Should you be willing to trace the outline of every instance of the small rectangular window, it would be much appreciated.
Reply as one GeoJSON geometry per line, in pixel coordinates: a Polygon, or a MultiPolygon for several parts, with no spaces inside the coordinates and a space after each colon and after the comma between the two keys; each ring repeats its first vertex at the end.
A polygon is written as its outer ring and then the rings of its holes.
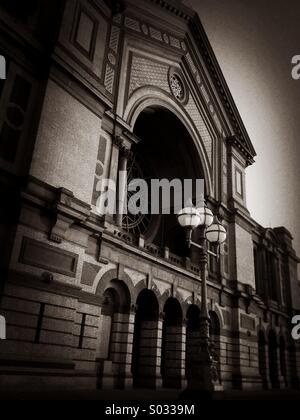
{"type": "Polygon", "coordinates": [[[235,176],[236,182],[236,193],[241,197],[245,196],[244,195],[243,186],[243,176],[242,172],[238,169],[236,168],[235,176]]]}

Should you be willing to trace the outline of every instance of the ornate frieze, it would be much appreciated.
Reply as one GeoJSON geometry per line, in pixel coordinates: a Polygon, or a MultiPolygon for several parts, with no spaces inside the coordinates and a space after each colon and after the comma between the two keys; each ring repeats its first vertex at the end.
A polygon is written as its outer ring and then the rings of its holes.
{"type": "MultiPolygon", "coordinates": [[[[105,88],[110,94],[113,94],[114,88],[115,87],[116,69],[118,62],[119,56],[120,56],[119,52],[120,40],[121,29],[118,25],[113,25],[111,29],[109,44],[107,55],[107,62],[105,72],[105,78],[104,82],[105,88]]],[[[121,15],[117,15],[121,17],[113,20],[116,22],[122,22],[121,15]]]]}

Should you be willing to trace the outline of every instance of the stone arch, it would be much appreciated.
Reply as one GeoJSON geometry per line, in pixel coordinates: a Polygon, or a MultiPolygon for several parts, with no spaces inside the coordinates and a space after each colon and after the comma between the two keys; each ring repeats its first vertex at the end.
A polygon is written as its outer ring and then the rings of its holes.
{"type": "Polygon", "coordinates": [[[100,320],[101,332],[98,336],[96,356],[97,360],[101,361],[101,369],[108,369],[110,380],[113,378],[114,386],[119,387],[123,387],[126,380],[131,380],[127,377],[128,367],[128,359],[124,357],[124,353],[128,354],[132,354],[132,344],[130,340],[130,333],[132,330],[132,317],[131,313],[132,299],[132,284],[124,276],[124,280],[118,280],[118,271],[114,269],[107,272],[102,278],[97,288],[97,293],[102,299],[102,307],[100,320]]]}
{"type": "Polygon", "coordinates": [[[118,281],[122,282],[127,286],[130,296],[130,301],[135,303],[138,293],[130,277],[127,273],[123,272],[122,277],[123,278],[119,278],[119,273],[117,269],[112,269],[108,271],[99,279],[98,284],[96,288],[96,295],[100,296],[104,296],[103,295],[105,291],[113,281],[118,281]]]}
{"type": "Polygon", "coordinates": [[[185,301],[184,298],[181,293],[177,290],[176,290],[174,294],[174,298],[177,299],[181,307],[181,309],[184,315],[185,310],[184,312],[185,301]]]}
{"type": "MultiPolygon", "coordinates": [[[[184,301],[182,303],[182,307],[183,311],[184,319],[187,320],[187,317],[189,309],[192,306],[198,306],[194,304],[193,304],[192,300],[190,297],[188,298],[184,301]]],[[[198,308],[200,311],[199,307],[198,308]]]]}
{"type": "Polygon", "coordinates": [[[205,146],[197,129],[193,121],[182,107],[177,102],[172,99],[164,92],[158,88],[150,87],[142,87],[135,92],[129,100],[125,110],[123,118],[133,130],[138,117],[147,107],[159,106],[165,108],[173,113],[183,124],[192,138],[200,159],[204,173],[206,183],[207,193],[209,196],[213,196],[213,183],[211,166],[205,146]]]}
{"type": "Polygon", "coordinates": [[[276,345],[280,344],[278,342],[278,340],[277,329],[273,326],[272,325],[268,325],[265,330],[265,334],[267,343],[269,343],[270,334],[274,333],[276,338],[276,345]]]}
{"type": "Polygon", "coordinates": [[[165,301],[170,297],[170,290],[166,290],[162,295],[159,289],[155,283],[153,283],[151,289],[151,291],[155,294],[159,304],[159,309],[160,313],[162,313],[165,301]]]}
{"type": "Polygon", "coordinates": [[[161,312],[164,312],[164,308],[166,303],[168,300],[168,299],[173,298],[172,294],[171,289],[166,290],[163,294],[163,295],[160,296],[160,298],[159,303],[160,301],[160,306],[161,312]]]}
{"type": "Polygon", "coordinates": [[[212,313],[215,313],[218,318],[218,321],[220,325],[220,331],[224,330],[225,324],[223,313],[218,304],[217,303],[213,303],[211,310],[212,313]]]}
{"type": "Polygon", "coordinates": [[[221,332],[221,325],[220,320],[218,315],[215,311],[211,311],[209,312],[210,322],[210,331],[211,335],[220,336],[221,332]]]}

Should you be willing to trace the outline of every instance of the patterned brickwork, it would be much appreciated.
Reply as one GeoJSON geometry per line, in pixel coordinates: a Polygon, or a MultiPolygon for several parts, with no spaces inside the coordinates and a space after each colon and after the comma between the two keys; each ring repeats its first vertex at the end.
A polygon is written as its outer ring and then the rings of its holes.
{"type": "Polygon", "coordinates": [[[168,79],[168,66],[166,65],[151,61],[148,59],[142,57],[134,56],[132,62],[131,78],[130,82],[129,91],[129,95],[139,88],[145,86],[155,86],[160,88],[170,93],[170,89],[168,79]]]}
{"type": "MultiPolygon", "coordinates": [[[[160,88],[170,94],[169,75],[169,68],[166,64],[151,61],[147,58],[137,56],[133,56],[129,89],[129,97],[138,89],[144,86],[154,86],[160,88]]],[[[186,106],[186,110],[193,121],[197,129],[205,147],[210,163],[212,163],[213,144],[213,140],[198,109],[194,100],[191,96],[186,106]]]]}
{"type": "Polygon", "coordinates": [[[213,144],[213,140],[206,126],[205,122],[204,122],[196,105],[194,100],[191,97],[186,107],[186,109],[190,117],[193,121],[199,133],[206,150],[210,162],[212,165],[213,144]]]}

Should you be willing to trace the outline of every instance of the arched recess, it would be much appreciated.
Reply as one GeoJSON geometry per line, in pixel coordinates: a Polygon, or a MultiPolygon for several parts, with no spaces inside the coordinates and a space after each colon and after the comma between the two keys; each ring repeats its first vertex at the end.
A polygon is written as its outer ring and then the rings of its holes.
{"type": "Polygon", "coordinates": [[[191,379],[193,370],[193,365],[196,361],[197,363],[197,359],[199,352],[200,328],[200,308],[196,305],[191,305],[188,309],[186,317],[187,321],[186,340],[186,376],[188,383],[191,379]]]}
{"type": "Polygon", "coordinates": [[[279,342],[280,360],[280,369],[281,375],[284,380],[286,387],[288,386],[287,371],[287,363],[286,342],[283,336],[280,336],[279,342]]]}
{"type": "MultiPolygon", "coordinates": [[[[205,150],[202,150],[199,135],[193,131],[192,123],[183,120],[182,115],[164,101],[152,100],[152,106],[148,106],[150,100],[145,100],[142,107],[138,107],[132,122],[134,133],[141,141],[132,147],[132,153],[127,160],[127,168],[129,175],[129,182],[141,178],[148,191],[144,199],[140,199],[139,204],[147,202],[147,211],[143,213],[144,208],[137,214],[125,214],[123,218],[123,227],[134,235],[138,236],[142,235],[147,243],[151,243],[161,249],[168,248],[171,254],[181,257],[190,257],[193,263],[198,262],[199,255],[192,250],[187,250],[184,231],[178,224],[176,216],[179,210],[178,204],[181,208],[185,206],[187,199],[193,199],[195,204],[200,202],[203,194],[202,185],[198,183],[201,188],[196,190],[196,180],[203,180],[206,186],[204,192],[207,196],[211,196],[211,180],[210,169],[205,160],[205,150]],[[163,183],[170,193],[160,195],[160,188],[163,183]],[[186,186],[188,179],[191,185],[191,192],[186,187],[183,191],[181,186],[186,186]],[[153,188],[152,180],[160,180],[153,188]],[[156,203],[154,212],[149,210],[153,210],[154,203],[156,203]],[[176,201],[174,191],[176,191],[176,201]]],[[[134,199],[136,195],[129,191],[130,200],[134,199]]]]}
{"type": "Polygon", "coordinates": [[[112,269],[105,273],[99,281],[96,291],[97,295],[102,297],[102,307],[97,344],[96,359],[101,362],[100,364],[102,371],[103,381],[106,382],[106,372],[110,372],[107,379],[110,384],[112,378],[114,387],[121,388],[131,383],[131,378],[128,374],[130,371],[130,363],[125,355],[132,355],[132,343],[130,339],[130,333],[133,327],[134,320],[131,313],[132,299],[136,292],[129,276],[124,273],[122,276],[122,280],[118,279],[118,269],[112,269]]]}
{"type": "Polygon", "coordinates": [[[116,269],[112,269],[108,271],[98,280],[98,282],[95,294],[102,297],[105,291],[109,286],[111,282],[111,281],[115,281],[116,279],[123,282],[126,286],[129,292],[131,302],[135,302],[138,292],[134,286],[134,285],[129,276],[129,275],[124,272],[120,279],[119,271],[116,269]]]}
{"type": "MultiPolygon", "coordinates": [[[[131,297],[130,292],[125,282],[115,279],[106,283],[102,290],[102,306],[98,336],[96,354],[96,359],[99,364],[101,375],[99,386],[102,387],[106,382],[117,388],[121,388],[130,383],[131,377],[127,375],[130,370],[128,364],[128,358],[123,356],[132,355],[132,343],[130,339],[130,333],[132,329],[133,320],[130,312],[131,304],[131,297]]],[[[101,289],[97,289],[99,294],[101,289]]]]}
{"type": "Polygon", "coordinates": [[[214,188],[213,189],[212,169],[210,161],[208,157],[204,143],[193,121],[183,108],[178,103],[172,99],[164,92],[158,88],[148,87],[143,87],[135,92],[130,99],[125,109],[123,118],[128,124],[133,132],[137,120],[141,113],[147,108],[160,107],[167,109],[175,115],[181,122],[189,133],[192,139],[203,168],[206,185],[207,195],[209,196],[213,196],[214,188]]]}
{"type": "Polygon", "coordinates": [[[131,370],[133,377],[133,383],[135,387],[144,387],[155,388],[160,385],[160,372],[159,359],[161,348],[161,343],[162,324],[159,318],[159,304],[155,294],[152,290],[144,289],[139,295],[136,302],[137,307],[134,327],[133,348],[131,370]]]}
{"type": "Polygon", "coordinates": [[[162,338],[161,367],[161,371],[163,382],[163,386],[167,388],[181,388],[185,379],[185,343],[186,339],[185,334],[185,329],[183,326],[183,312],[180,304],[178,300],[174,298],[169,298],[164,307],[164,316],[162,338]]]}
{"type": "Polygon", "coordinates": [[[216,373],[217,373],[218,381],[221,382],[221,326],[219,318],[216,312],[215,311],[211,311],[209,312],[210,322],[210,339],[211,347],[210,349],[213,360],[216,373]]]}
{"type": "Polygon", "coordinates": [[[278,350],[278,345],[276,333],[274,330],[270,330],[268,336],[268,342],[269,364],[269,374],[272,387],[276,389],[280,387],[279,376],[279,371],[278,350]]]}
{"type": "Polygon", "coordinates": [[[258,340],[259,360],[259,372],[262,379],[262,384],[264,389],[268,389],[269,387],[268,380],[268,376],[267,355],[267,341],[265,335],[265,334],[261,329],[258,333],[258,340]]]}

